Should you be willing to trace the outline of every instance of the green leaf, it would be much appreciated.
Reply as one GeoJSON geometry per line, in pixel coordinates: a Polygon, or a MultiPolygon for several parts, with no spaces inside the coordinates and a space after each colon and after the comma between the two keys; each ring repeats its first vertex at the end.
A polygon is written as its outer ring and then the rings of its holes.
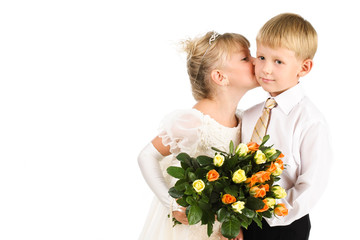
{"type": "Polygon", "coordinates": [[[235,218],[233,218],[229,220],[223,222],[221,228],[221,232],[223,236],[231,239],[237,237],[237,236],[240,232],[240,229],[241,225],[240,221],[235,218]]]}
{"type": "Polygon", "coordinates": [[[181,206],[185,207],[189,206],[189,205],[183,197],[176,200],[176,202],[181,206]]]}
{"type": "Polygon", "coordinates": [[[196,192],[193,187],[189,184],[186,184],[185,186],[185,190],[184,194],[189,195],[191,195],[196,192]]]}
{"type": "Polygon", "coordinates": [[[213,232],[213,223],[208,223],[207,226],[207,232],[209,238],[213,232]]]}
{"type": "Polygon", "coordinates": [[[250,209],[254,210],[258,210],[263,208],[265,204],[264,203],[261,199],[250,196],[247,199],[245,206],[250,209]]]}
{"type": "Polygon", "coordinates": [[[217,148],[213,147],[211,147],[211,149],[219,153],[223,153],[223,154],[227,155],[229,154],[217,148]]]}
{"type": "Polygon", "coordinates": [[[200,165],[195,158],[191,158],[191,163],[193,167],[195,170],[199,168],[200,166],[200,165]]]}
{"type": "Polygon", "coordinates": [[[246,208],[245,207],[242,211],[243,214],[248,218],[254,218],[256,214],[257,213],[253,210],[246,208]]]}
{"type": "Polygon", "coordinates": [[[224,222],[224,221],[229,219],[230,218],[230,214],[232,214],[224,207],[220,209],[217,212],[217,220],[220,222],[224,222]]]}
{"type": "Polygon", "coordinates": [[[273,161],[277,159],[281,153],[279,150],[276,150],[276,153],[272,155],[272,156],[268,158],[270,160],[268,161],[273,161]]]}
{"type": "Polygon", "coordinates": [[[171,166],[167,168],[167,173],[173,177],[176,178],[180,179],[184,179],[185,177],[185,173],[184,169],[183,169],[179,167],[171,166]]]}
{"type": "Polygon", "coordinates": [[[188,176],[190,181],[194,182],[197,178],[196,174],[192,172],[188,172],[188,176]]]}
{"type": "Polygon", "coordinates": [[[272,216],[271,212],[268,210],[269,211],[262,212],[262,216],[267,218],[271,218],[272,216]]]}
{"type": "Polygon", "coordinates": [[[197,162],[201,165],[199,166],[205,166],[213,164],[213,158],[206,156],[199,156],[196,158],[197,162]]]}
{"type": "Polygon", "coordinates": [[[238,195],[238,187],[233,185],[232,186],[228,186],[224,188],[225,193],[227,193],[235,197],[239,196],[238,195]]]}
{"type": "Polygon", "coordinates": [[[234,148],[234,144],[232,140],[231,139],[229,146],[229,151],[231,155],[234,154],[235,150],[234,148]]]}
{"type": "Polygon", "coordinates": [[[186,202],[191,205],[197,205],[197,203],[195,199],[191,196],[189,196],[186,198],[186,202]]]}
{"type": "Polygon", "coordinates": [[[192,158],[186,153],[181,153],[176,156],[176,157],[180,162],[184,162],[188,164],[188,161],[192,158]]]}
{"type": "Polygon", "coordinates": [[[238,160],[238,156],[236,155],[230,158],[225,160],[224,165],[226,166],[227,170],[229,170],[233,169],[235,165],[239,162],[238,160]]]}
{"type": "Polygon", "coordinates": [[[176,190],[181,191],[185,191],[185,185],[188,184],[186,180],[182,179],[180,180],[179,180],[176,182],[174,188],[175,186],[176,190]]]}
{"type": "Polygon", "coordinates": [[[195,205],[187,207],[189,208],[189,209],[187,217],[188,219],[189,225],[193,225],[197,223],[201,220],[203,212],[202,212],[201,208],[195,205]]]}
{"type": "Polygon", "coordinates": [[[215,217],[214,213],[210,210],[205,210],[200,206],[198,206],[202,209],[203,215],[202,213],[201,223],[204,224],[213,223],[215,221],[215,217]]]}
{"type": "Polygon", "coordinates": [[[195,173],[198,179],[204,179],[209,170],[203,168],[199,168],[197,169],[196,169],[195,173]]]}
{"type": "Polygon", "coordinates": [[[173,188],[170,188],[168,192],[171,197],[175,198],[179,198],[183,196],[185,194],[181,191],[178,191],[175,187],[171,187],[173,188]]]}
{"type": "Polygon", "coordinates": [[[262,229],[262,219],[261,215],[257,215],[257,216],[253,218],[254,221],[259,227],[260,228],[262,229]]]}
{"type": "Polygon", "coordinates": [[[241,187],[239,189],[239,193],[238,200],[243,200],[245,197],[244,193],[241,187]]]}
{"type": "Polygon", "coordinates": [[[265,143],[269,140],[270,136],[269,135],[265,135],[267,136],[264,136],[262,142],[260,146],[264,146],[265,143]]]}

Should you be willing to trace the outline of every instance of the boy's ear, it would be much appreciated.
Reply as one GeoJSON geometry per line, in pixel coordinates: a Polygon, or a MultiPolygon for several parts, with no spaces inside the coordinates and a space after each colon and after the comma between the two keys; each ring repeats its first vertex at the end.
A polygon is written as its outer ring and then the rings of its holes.
{"type": "Polygon", "coordinates": [[[225,86],[229,85],[229,81],[226,74],[225,74],[220,70],[216,69],[211,72],[211,78],[216,84],[221,86],[225,86]]]}
{"type": "Polygon", "coordinates": [[[298,74],[298,77],[302,77],[309,73],[311,71],[313,64],[313,63],[312,59],[307,59],[303,61],[301,68],[298,74]]]}

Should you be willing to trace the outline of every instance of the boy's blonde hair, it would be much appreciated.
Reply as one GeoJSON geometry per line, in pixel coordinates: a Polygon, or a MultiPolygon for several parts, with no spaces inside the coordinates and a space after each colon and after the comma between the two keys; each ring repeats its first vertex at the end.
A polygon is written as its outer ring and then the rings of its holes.
{"type": "Polygon", "coordinates": [[[219,34],[213,41],[209,39],[217,34],[213,32],[208,32],[203,36],[196,38],[186,40],[182,42],[184,50],[187,54],[187,70],[192,88],[192,93],[196,101],[206,98],[212,99],[213,95],[213,86],[210,75],[211,71],[217,68],[221,68],[230,54],[244,48],[248,49],[250,45],[249,41],[242,35],[234,33],[219,34]]]}
{"type": "Polygon", "coordinates": [[[306,20],[299,15],[291,13],[284,13],[276,16],[266,22],[259,32],[256,39],[258,44],[259,43],[272,48],[284,47],[295,52],[296,57],[300,60],[313,59],[317,49],[317,34],[315,30],[311,24],[306,20]]]}

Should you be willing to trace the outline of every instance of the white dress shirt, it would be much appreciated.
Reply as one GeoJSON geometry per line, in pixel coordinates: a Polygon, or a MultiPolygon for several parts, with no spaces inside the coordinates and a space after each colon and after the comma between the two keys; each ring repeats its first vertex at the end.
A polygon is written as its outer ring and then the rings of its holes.
{"type": "MultiPolygon", "coordinates": [[[[326,121],[322,115],[305,94],[299,83],[297,85],[279,95],[273,98],[277,101],[277,106],[272,109],[267,132],[270,136],[267,146],[274,144],[275,148],[280,150],[285,156],[283,159],[285,169],[281,175],[281,180],[277,183],[286,189],[287,197],[276,202],[285,204],[289,211],[287,216],[283,217],[274,217],[270,219],[266,219],[270,226],[275,226],[288,225],[309,213],[311,208],[315,205],[324,191],[327,184],[332,158],[332,154],[328,127],[326,121]]],[[[265,102],[253,107],[245,111],[243,115],[242,126],[242,142],[246,143],[249,142],[254,128],[258,119],[261,115],[264,107],[265,102]]]]}

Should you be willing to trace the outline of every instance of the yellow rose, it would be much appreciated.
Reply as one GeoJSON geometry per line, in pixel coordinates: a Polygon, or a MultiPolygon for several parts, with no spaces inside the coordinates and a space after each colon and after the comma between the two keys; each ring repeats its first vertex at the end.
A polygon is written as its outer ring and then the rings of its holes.
{"type": "Polygon", "coordinates": [[[219,167],[223,165],[225,159],[224,156],[218,153],[217,153],[214,158],[213,161],[215,166],[219,167]]]}
{"type": "Polygon", "coordinates": [[[195,190],[195,191],[199,193],[203,191],[205,187],[205,183],[200,179],[196,180],[195,180],[192,185],[195,190]]]}
{"type": "Polygon", "coordinates": [[[231,205],[233,210],[236,212],[241,213],[243,212],[241,210],[245,208],[245,202],[241,201],[238,201],[236,202],[231,205]]]}
{"type": "Polygon", "coordinates": [[[281,175],[283,170],[281,169],[281,165],[280,164],[275,162],[274,166],[275,165],[276,166],[276,170],[271,174],[275,176],[280,176],[281,175]]]}
{"type": "Polygon", "coordinates": [[[247,145],[243,143],[240,143],[237,147],[235,152],[240,156],[246,156],[248,152],[248,150],[249,150],[247,145]]]}
{"type": "Polygon", "coordinates": [[[266,156],[261,150],[257,150],[255,155],[254,157],[256,164],[262,164],[266,162],[266,156]]]}
{"type": "Polygon", "coordinates": [[[272,193],[273,192],[275,196],[275,198],[280,199],[285,198],[287,195],[286,191],[280,186],[273,186],[271,189],[272,193]]]}
{"type": "Polygon", "coordinates": [[[270,157],[276,153],[276,149],[275,148],[271,148],[266,150],[265,149],[265,154],[270,157]]]}
{"type": "Polygon", "coordinates": [[[276,204],[276,200],[273,198],[265,198],[267,206],[270,208],[274,208],[275,204],[276,204]]]}
{"type": "Polygon", "coordinates": [[[238,183],[240,183],[246,181],[247,177],[246,179],[245,171],[241,169],[237,169],[239,170],[235,171],[232,178],[233,182],[238,183]]]}

